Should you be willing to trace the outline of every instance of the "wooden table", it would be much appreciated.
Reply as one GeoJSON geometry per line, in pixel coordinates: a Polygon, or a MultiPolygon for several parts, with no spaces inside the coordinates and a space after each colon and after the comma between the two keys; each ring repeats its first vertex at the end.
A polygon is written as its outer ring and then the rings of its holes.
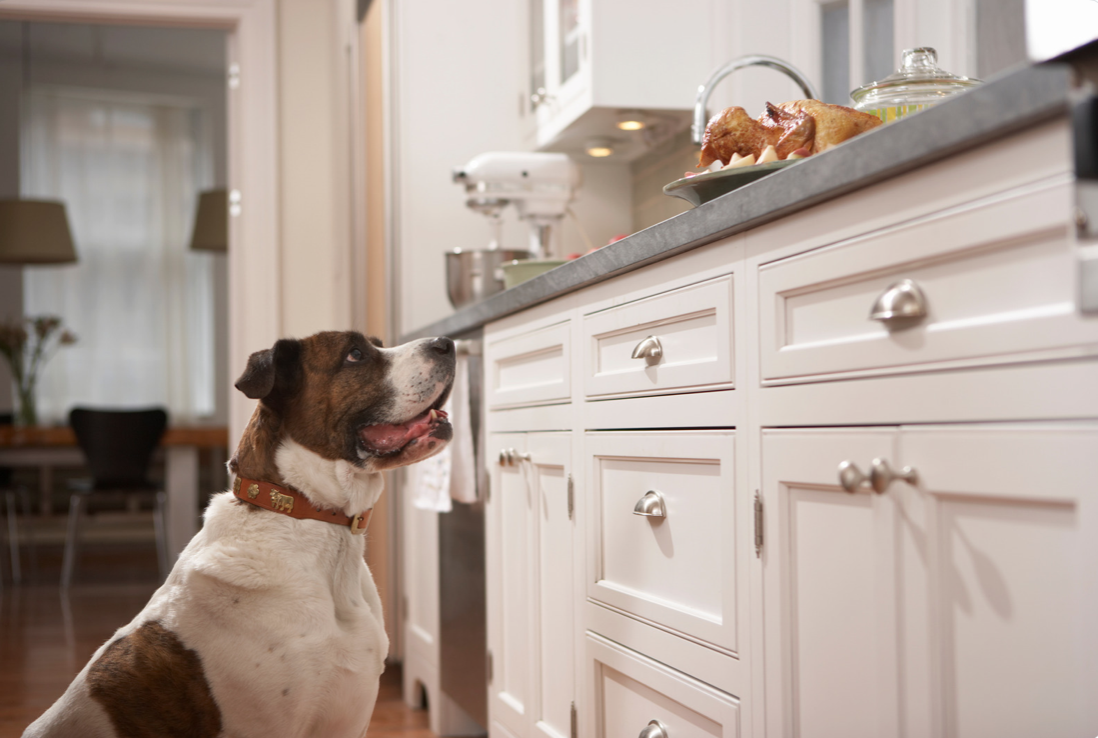
{"type": "MultiPolygon", "coordinates": [[[[165,454],[165,487],[167,494],[167,529],[168,549],[173,561],[198,530],[198,451],[203,448],[228,449],[228,429],[224,426],[171,426],[160,440],[165,454]]],[[[82,467],[87,463],[70,426],[30,427],[0,426],[0,466],[19,467],[39,467],[44,514],[49,514],[52,491],[52,468],[57,467],[82,467]]]]}

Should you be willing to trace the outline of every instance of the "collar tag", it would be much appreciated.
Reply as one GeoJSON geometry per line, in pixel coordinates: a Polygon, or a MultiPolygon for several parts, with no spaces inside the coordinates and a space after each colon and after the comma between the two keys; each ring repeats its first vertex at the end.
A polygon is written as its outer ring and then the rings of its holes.
{"type": "Polygon", "coordinates": [[[372,513],[372,509],[370,509],[361,514],[357,515],[351,517],[350,528],[352,533],[356,535],[365,535],[372,513]]]}

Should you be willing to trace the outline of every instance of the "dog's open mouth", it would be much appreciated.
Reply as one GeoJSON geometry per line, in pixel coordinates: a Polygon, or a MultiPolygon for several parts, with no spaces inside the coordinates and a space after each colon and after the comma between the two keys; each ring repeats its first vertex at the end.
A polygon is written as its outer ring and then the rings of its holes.
{"type": "Polygon", "coordinates": [[[358,429],[359,440],[365,450],[375,456],[390,456],[399,453],[418,439],[430,436],[441,426],[449,423],[447,412],[431,408],[403,424],[381,424],[364,426],[358,429]]]}

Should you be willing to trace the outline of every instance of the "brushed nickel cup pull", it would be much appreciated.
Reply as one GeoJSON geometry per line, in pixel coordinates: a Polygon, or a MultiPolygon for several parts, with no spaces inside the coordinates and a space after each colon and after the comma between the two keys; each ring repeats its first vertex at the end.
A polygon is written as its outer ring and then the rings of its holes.
{"type": "Polygon", "coordinates": [[[657,490],[650,490],[635,504],[633,513],[637,515],[656,518],[666,518],[666,507],[662,496],[657,490]]]}
{"type": "Polygon", "coordinates": [[[657,336],[650,335],[637,344],[632,353],[630,358],[637,359],[644,359],[649,366],[657,363],[663,358],[663,351],[661,342],[657,336]]]}
{"type": "Polygon", "coordinates": [[[911,485],[915,485],[918,480],[917,471],[909,466],[905,466],[898,472],[892,469],[886,460],[882,458],[875,458],[871,463],[869,482],[870,486],[878,493],[884,493],[897,478],[911,485]]]}
{"type": "Polygon", "coordinates": [[[669,738],[669,734],[665,725],[658,720],[653,720],[639,733],[639,738],[669,738]]]}
{"type": "Polygon", "coordinates": [[[840,484],[845,491],[852,494],[856,492],[858,488],[867,483],[868,479],[852,461],[846,460],[839,464],[838,469],[838,475],[840,484]]]}
{"type": "Polygon", "coordinates": [[[927,299],[924,292],[913,280],[904,279],[889,286],[877,299],[872,306],[869,317],[890,327],[916,323],[927,316],[927,299]]]}

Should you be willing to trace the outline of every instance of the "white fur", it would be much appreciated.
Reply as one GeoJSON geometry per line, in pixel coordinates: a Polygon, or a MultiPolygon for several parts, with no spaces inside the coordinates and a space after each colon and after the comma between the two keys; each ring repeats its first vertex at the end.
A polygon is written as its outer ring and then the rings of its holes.
{"type": "Polygon", "coordinates": [[[290,439],[285,439],[276,452],[276,463],[283,478],[289,485],[304,492],[315,505],[339,509],[347,515],[356,515],[374,507],[384,487],[382,473],[366,471],[344,460],[330,461],[323,458],[290,439]]]}
{"type": "Polygon", "coordinates": [[[389,380],[394,389],[394,404],[390,416],[385,422],[400,424],[406,422],[429,408],[449,384],[452,375],[440,373],[438,364],[430,360],[424,350],[426,344],[435,339],[420,339],[389,349],[380,349],[390,360],[389,380]]]}
{"type": "MultiPolygon", "coordinates": [[[[221,710],[223,736],[264,738],[362,738],[372,713],[388,647],[379,597],[364,558],[364,536],[355,536],[345,527],[312,520],[298,520],[234,503],[231,492],[215,496],[205,513],[205,524],[183,552],[164,585],[156,591],[144,610],[110,641],[151,620],[157,620],[200,656],[210,689],[221,710]]],[[[359,512],[372,505],[381,491],[380,474],[363,474],[345,462],[325,460],[290,441],[279,450],[278,461],[286,480],[326,502],[359,512]]],[[[89,710],[89,730],[80,735],[114,735],[90,730],[106,717],[102,709],[85,695],[84,671],[50,710],[27,730],[27,737],[72,736],[72,722],[89,710]]]]}

